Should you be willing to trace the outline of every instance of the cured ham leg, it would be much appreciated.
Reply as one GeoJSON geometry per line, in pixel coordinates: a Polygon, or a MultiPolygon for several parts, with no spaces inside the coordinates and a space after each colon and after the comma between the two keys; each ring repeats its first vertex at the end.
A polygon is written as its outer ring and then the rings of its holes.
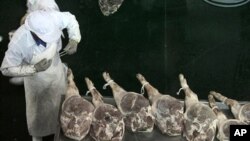
{"type": "Polygon", "coordinates": [[[73,79],[73,75],[71,70],[69,68],[68,71],[68,75],[67,73],[68,84],[65,99],[62,105],[62,111],[60,117],[61,127],[63,132],[66,137],[79,141],[83,139],[88,133],[89,132],[92,121],[92,117],[94,109],[94,106],[89,102],[81,97],[73,79]]]}
{"type": "Polygon", "coordinates": [[[213,91],[213,92],[210,93],[215,97],[215,98],[224,103],[228,106],[230,107],[231,111],[236,119],[240,119],[238,120],[248,123],[246,124],[250,124],[250,103],[249,103],[242,105],[237,101],[224,96],[221,94],[213,91]]]}
{"type": "Polygon", "coordinates": [[[127,130],[134,132],[152,132],[154,125],[154,118],[152,114],[152,110],[148,100],[143,96],[137,93],[133,92],[128,92],[121,87],[115,82],[111,78],[108,73],[104,72],[103,77],[104,79],[111,88],[113,93],[114,98],[118,108],[124,116],[125,125],[127,130]]]}
{"type": "Polygon", "coordinates": [[[99,3],[98,1],[100,9],[103,14],[103,15],[108,16],[115,13],[119,9],[122,4],[124,0],[99,0],[99,3]]]}
{"type": "Polygon", "coordinates": [[[85,78],[85,81],[89,90],[89,91],[92,95],[92,101],[95,107],[95,111],[94,111],[92,124],[90,132],[90,136],[96,141],[122,141],[124,134],[125,130],[125,126],[123,118],[123,116],[119,110],[114,106],[110,104],[107,104],[103,102],[103,98],[99,91],[95,88],[93,83],[92,82],[89,78],[85,78]]]}
{"type": "Polygon", "coordinates": [[[212,110],[213,110],[216,115],[218,120],[217,125],[218,132],[217,133],[217,138],[221,141],[229,141],[230,133],[230,125],[245,125],[247,124],[239,120],[235,119],[228,119],[224,113],[220,110],[216,104],[215,100],[212,94],[210,94],[214,92],[211,92],[208,97],[209,104],[212,110]]]}
{"type": "Polygon", "coordinates": [[[185,106],[186,110],[184,114],[184,125],[185,129],[184,131],[184,135],[188,141],[213,141],[216,133],[216,125],[217,121],[216,116],[209,106],[199,102],[198,97],[189,87],[186,80],[182,74],[180,74],[179,77],[180,82],[181,86],[184,91],[185,95],[185,106]]]}
{"type": "Polygon", "coordinates": [[[175,98],[169,95],[163,95],[145,79],[143,75],[139,74],[135,75],[142,85],[146,89],[150,102],[152,106],[152,111],[155,118],[155,123],[162,133],[170,136],[174,136],[181,135],[181,134],[183,130],[184,108],[184,104],[175,98]]]}

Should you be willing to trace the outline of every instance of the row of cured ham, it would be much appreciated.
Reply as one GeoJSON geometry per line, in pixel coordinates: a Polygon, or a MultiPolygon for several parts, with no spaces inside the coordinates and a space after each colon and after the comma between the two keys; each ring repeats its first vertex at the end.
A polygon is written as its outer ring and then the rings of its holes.
{"type": "Polygon", "coordinates": [[[88,89],[92,96],[92,103],[80,96],[79,91],[75,84],[72,71],[69,68],[68,73],[68,86],[60,117],[61,127],[65,136],[75,140],[81,140],[88,135],[93,139],[97,141],[120,141],[123,139],[125,131],[135,132],[152,132],[155,125],[163,134],[170,136],[177,136],[182,135],[189,141],[199,141],[203,140],[210,141],[214,140],[216,132],[218,140],[229,140],[229,125],[234,124],[250,124],[250,104],[241,105],[235,100],[230,99],[216,92],[211,91],[208,97],[209,105],[199,102],[198,97],[189,87],[186,80],[181,73],[179,76],[181,87],[185,94],[185,98],[184,103],[170,95],[162,94],[145,79],[143,75],[137,73],[136,77],[145,89],[148,95],[148,99],[141,94],[127,91],[117,84],[110,76],[107,72],[103,72],[103,77],[106,82],[105,87],[110,85],[116,105],[116,106],[104,102],[101,94],[95,87],[92,81],[86,77],[85,79],[88,89]],[[214,98],[215,98],[223,102],[230,107],[235,119],[228,119],[217,106],[214,98]],[[218,134],[216,131],[218,128],[218,134]]]}

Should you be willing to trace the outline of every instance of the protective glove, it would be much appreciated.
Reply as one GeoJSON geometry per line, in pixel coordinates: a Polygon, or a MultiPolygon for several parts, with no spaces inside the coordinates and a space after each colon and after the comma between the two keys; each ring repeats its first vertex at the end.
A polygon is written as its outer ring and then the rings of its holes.
{"type": "Polygon", "coordinates": [[[20,23],[20,25],[23,25],[25,22],[26,18],[28,15],[28,13],[27,13],[21,18],[20,23]]]}
{"type": "Polygon", "coordinates": [[[36,70],[36,72],[38,72],[45,71],[48,67],[49,69],[50,64],[51,66],[52,60],[48,60],[45,58],[43,59],[34,65],[34,66],[36,70]]]}
{"type": "Polygon", "coordinates": [[[70,55],[75,53],[77,50],[77,48],[78,42],[74,40],[70,39],[68,43],[64,49],[65,52],[66,50],[66,53],[70,55]]]}

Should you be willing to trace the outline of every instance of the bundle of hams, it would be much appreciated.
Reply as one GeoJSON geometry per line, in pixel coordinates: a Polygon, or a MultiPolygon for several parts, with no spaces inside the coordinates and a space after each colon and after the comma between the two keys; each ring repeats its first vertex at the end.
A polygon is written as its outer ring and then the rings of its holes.
{"type": "Polygon", "coordinates": [[[103,77],[104,79],[111,88],[114,96],[114,99],[118,108],[121,112],[123,114],[126,128],[130,131],[135,132],[152,132],[154,125],[154,117],[152,114],[152,110],[148,100],[143,96],[137,93],[133,92],[129,92],[125,90],[114,81],[107,72],[103,72],[103,77]]]}
{"type": "Polygon", "coordinates": [[[86,100],[85,98],[81,97],[73,79],[73,72],[69,69],[67,78],[68,86],[65,99],[62,105],[62,110],[60,115],[61,129],[65,136],[71,139],[81,141],[88,135],[95,141],[123,141],[126,131],[133,133],[143,132],[147,134],[152,132],[155,125],[163,135],[168,136],[181,136],[181,135],[189,141],[213,141],[216,136],[219,141],[229,140],[229,125],[246,125],[250,123],[250,103],[242,105],[235,100],[226,97],[217,92],[211,91],[208,96],[208,104],[199,101],[198,95],[191,90],[183,74],[178,75],[181,87],[185,95],[184,101],[179,100],[168,94],[162,94],[152,85],[147,81],[143,75],[138,73],[136,77],[142,85],[142,90],[146,89],[147,99],[143,94],[129,91],[127,91],[114,81],[107,72],[103,72],[103,79],[106,81],[105,88],[110,85],[115,103],[115,104],[106,103],[100,92],[95,88],[94,84],[89,78],[85,77],[85,81],[87,85],[88,91],[87,93],[91,93],[92,100],[86,100]],[[235,118],[236,119],[229,119],[216,104],[215,98],[228,106],[235,118]]]}
{"type": "Polygon", "coordinates": [[[216,115],[218,120],[217,125],[218,132],[217,135],[217,139],[221,141],[224,141],[229,140],[230,134],[230,125],[246,125],[248,124],[244,122],[239,120],[240,119],[228,119],[228,117],[220,110],[216,104],[214,97],[214,95],[218,95],[216,94],[218,93],[211,91],[209,95],[208,96],[208,101],[211,108],[216,115]]]}

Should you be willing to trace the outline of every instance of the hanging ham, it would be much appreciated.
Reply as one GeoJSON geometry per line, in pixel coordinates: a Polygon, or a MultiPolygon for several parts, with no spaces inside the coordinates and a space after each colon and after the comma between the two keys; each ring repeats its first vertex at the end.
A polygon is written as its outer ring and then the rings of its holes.
{"type": "Polygon", "coordinates": [[[100,9],[104,16],[108,16],[114,14],[119,9],[122,4],[124,0],[100,0],[98,1],[100,9]]]}

